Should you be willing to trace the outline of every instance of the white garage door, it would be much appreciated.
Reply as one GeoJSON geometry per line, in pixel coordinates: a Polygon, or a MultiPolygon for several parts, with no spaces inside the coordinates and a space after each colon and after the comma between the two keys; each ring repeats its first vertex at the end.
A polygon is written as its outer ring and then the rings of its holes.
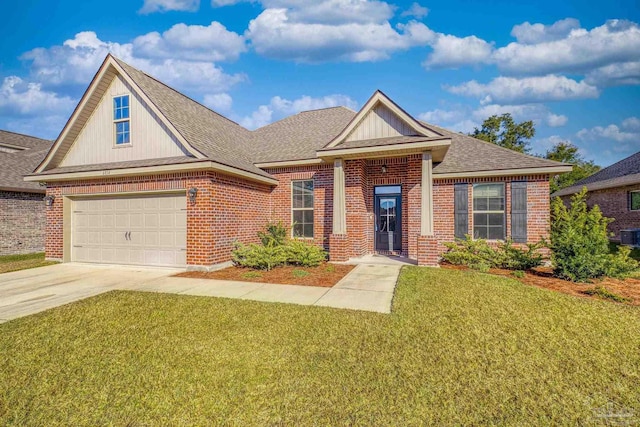
{"type": "Polygon", "coordinates": [[[72,260],[81,262],[165,266],[186,266],[186,195],[166,195],[96,198],[77,199],[73,203],[72,234],[72,260]]]}

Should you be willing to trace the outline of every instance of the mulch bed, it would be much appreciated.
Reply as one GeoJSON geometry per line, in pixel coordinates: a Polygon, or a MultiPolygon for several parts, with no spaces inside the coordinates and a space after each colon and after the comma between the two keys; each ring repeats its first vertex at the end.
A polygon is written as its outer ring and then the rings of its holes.
{"type": "Polygon", "coordinates": [[[324,263],[317,267],[308,267],[288,266],[278,267],[269,271],[257,270],[246,268],[232,267],[210,272],[202,272],[194,271],[177,274],[176,277],[200,278],[265,283],[298,285],[324,287],[332,287],[354,268],[354,265],[345,265],[324,263]]]}
{"type": "MultiPolygon", "coordinates": [[[[571,295],[588,298],[602,299],[595,295],[589,295],[584,292],[595,288],[597,286],[601,286],[611,292],[631,299],[630,305],[640,306],[640,279],[629,278],[624,280],[609,278],[599,279],[595,280],[591,283],[579,283],[563,280],[552,276],[552,269],[548,267],[538,267],[530,271],[525,272],[524,278],[518,278],[514,276],[512,271],[501,269],[490,269],[488,273],[512,278],[526,284],[556,291],[571,295]]],[[[450,269],[461,270],[468,270],[469,268],[465,266],[452,265],[447,263],[442,263],[441,267],[450,269]]]]}

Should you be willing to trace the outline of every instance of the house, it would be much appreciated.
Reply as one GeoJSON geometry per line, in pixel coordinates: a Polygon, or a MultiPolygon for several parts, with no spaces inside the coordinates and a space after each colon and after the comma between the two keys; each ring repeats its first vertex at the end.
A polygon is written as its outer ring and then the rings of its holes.
{"type": "Polygon", "coordinates": [[[592,207],[598,205],[606,217],[615,219],[608,227],[609,231],[613,234],[613,240],[620,241],[620,231],[625,229],[640,228],[640,151],[576,183],[572,186],[558,191],[552,195],[560,197],[567,202],[572,195],[579,192],[586,186],[588,192],[587,199],[587,206],[592,207]]]}
{"type": "Polygon", "coordinates": [[[32,172],[36,166],[40,163],[51,147],[53,142],[26,135],[0,130],[0,255],[23,254],[44,251],[45,219],[45,205],[43,200],[45,196],[45,189],[36,182],[24,182],[23,176],[32,172]]]}
{"type": "Polygon", "coordinates": [[[524,155],[416,120],[380,91],[375,92],[358,113],[342,106],[299,113],[252,132],[194,101],[109,54],[47,156],[26,180],[45,182],[53,203],[47,209],[46,257],[63,261],[178,266],[193,269],[210,269],[228,263],[234,242],[256,242],[256,233],[270,220],[292,225],[292,234],[327,248],[331,260],[342,261],[373,252],[406,256],[423,265],[436,265],[444,243],[467,234],[494,239],[510,237],[519,242],[538,241],[549,233],[549,176],[571,170],[569,165],[524,155]]]}

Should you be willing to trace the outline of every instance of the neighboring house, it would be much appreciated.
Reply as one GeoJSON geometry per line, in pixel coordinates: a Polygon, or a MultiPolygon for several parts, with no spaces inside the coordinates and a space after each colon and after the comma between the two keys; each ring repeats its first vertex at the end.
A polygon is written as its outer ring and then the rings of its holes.
{"type": "Polygon", "coordinates": [[[535,242],[549,234],[549,176],[571,170],[571,166],[521,154],[416,120],[378,90],[358,113],[343,107],[302,112],[251,132],[116,58],[108,55],[50,152],[28,180],[47,182],[47,194],[55,199],[47,211],[47,257],[67,261],[179,266],[204,270],[229,261],[234,242],[255,242],[257,233],[269,221],[281,221],[292,228],[292,235],[309,239],[328,249],[331,260],[340,261],[374,252],[407,256],[422,265],[436,265],[444,243],[467,234],[494,239],[512,238],[519,242],[535,242]]]}
{"type": "Polygon", "coordinates": [[[588,191],[587,204],[591,207],[598,205],[606,217],[615,219],[609,226],[609,231],[613,233],[613,240],[620,241],[620,230],[635,228],[640,228],[640,151],[576,183],[572,186],[558,191],[551,196],[560,196],[564,201],[568,201],[572,195],[579,192],[585,187],[588,191]]]}
{"type": "Polygon", "coordinates": [[[0,130],[0,255],[21,254],[27,253],[40,252],[44,251],[45,221],[45,205],[43,199],[45,195],[45,189],[36,182],[25,182],[23,178],[25,174],[30,174],[42,160],[54,142],[25,135],[0,130]]]}

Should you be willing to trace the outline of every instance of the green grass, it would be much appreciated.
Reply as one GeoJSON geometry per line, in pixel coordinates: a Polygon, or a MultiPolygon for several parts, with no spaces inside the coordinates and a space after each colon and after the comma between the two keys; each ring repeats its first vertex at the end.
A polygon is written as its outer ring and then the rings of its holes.
{"type": "Polygon", "coordinates": [[[617,294],[608,290],[602,286],[595,286],[595,287],[584,291],[585,294],[590,295],[594,295],[604,299],[608,299],[615,302],[624,303],[632,302],[632,299],[617,294]]]}
{"type": "Polygon", "coordinates": [[[31,253],[33,254],[16,255],[0,256],[0,273],[4,273],[14,271],[39,267],[55,264],[57,263],[53,261],[45,261],[45,253],[31,253]]]}
{"type": "Polygon", "coordinates": [[[392,315],[293,305],[151,293],[113,292],[0,325],[0,425],[434,425],[591,425],[595,409],[610,402],[632,410],[640,417],[640,309],[632,307],[578,298],[521,284],[515,280],[475,272],[405,267],[398,283],[392,315]]]}
{"type": "Polygon", "coordinates": [[[292,275],[297,278],[302,278],[308,276],[310,273],[304,270],[296,269],[295,268],[292,272],[292,275]]]}
{"type": "Polygon", "coordinates": [[[248,279],[254,279],[261,278],[262,276],[262,274],[258,272],[254,271],[248,271],[250,272],[243,273],[242,276],[243,278],[248,279]]]}

